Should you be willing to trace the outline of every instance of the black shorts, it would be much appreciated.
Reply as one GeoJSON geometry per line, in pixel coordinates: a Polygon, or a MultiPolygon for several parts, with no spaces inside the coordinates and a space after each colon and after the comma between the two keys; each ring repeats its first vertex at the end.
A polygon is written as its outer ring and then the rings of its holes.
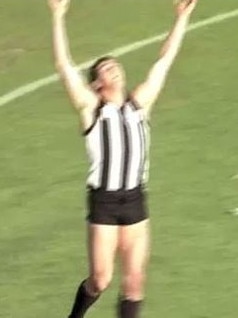
{"type": "Polygon", "coordinates": [[[146,199],[146,194],[142,187],[140,186],[136,188],[131,190],[106,191],[102,189],[88,189],[88,213],[87,220],[91,223],[97,224],[118,225],[130,225],[139,222],[148,218],[148,215],[146,199]]]}

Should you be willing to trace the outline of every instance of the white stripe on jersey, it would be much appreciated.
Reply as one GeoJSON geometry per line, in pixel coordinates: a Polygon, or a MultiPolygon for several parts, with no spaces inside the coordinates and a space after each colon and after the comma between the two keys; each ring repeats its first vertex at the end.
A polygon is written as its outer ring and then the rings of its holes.
{"type": "Polygon", "coordinates": [[[103,160],[103,144],[102,133],[101,124],[100,120],[98,120],[92,130],[87,136],[86,138],[87,138],[86,146],[89,157],[90,162],[91,164],[89,172],[89,175],[87,183],[91,185],[96,188],[100,188],[102,168],[101,170],[101,168],[103,160]]]}
{"type": "Polygon", "coordinates": [[[121,176],[123,164],[124,156],[124,145],[123,136],[121,132],[122,128],[121,125],[121,115],[119,111],[114,111],[115,105],[108,104],[102,109],[102,114],[103,118],[108,119],[109,137],[109,160],[108,175],[108,179],[107,190],[112,191],[116,190],[122,187],[122,183],[121,176]]]}
{"type": "Polygon", "coordinates": [[[143,143],[141,133],[139,126],[140,118],[138,115],[138,111],[135,111],[131,109],[129,109],[126,116],[128,132],[129,132],[129,143],[130,147],[128,169],[128,174],[126,182],[126,189],[131,189],[136,187],[140,181],[139,179],[138,181],[138,175],[140,168],[144,149],[143,148],[143,143]]]}

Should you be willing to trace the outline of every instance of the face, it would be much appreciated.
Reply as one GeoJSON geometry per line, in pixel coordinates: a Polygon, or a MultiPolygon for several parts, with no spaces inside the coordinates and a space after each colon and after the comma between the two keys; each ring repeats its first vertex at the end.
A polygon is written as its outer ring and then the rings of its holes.
{"type": "Polygon", "coordinates": [[[123,88],[125,83],[125,74],[123,69],[121,65],[116,60],[112,59],[105,61],[98,65],[97,69],[98,75],[98,79],[99,85],[102,87],[115,88],[123,88]]]}

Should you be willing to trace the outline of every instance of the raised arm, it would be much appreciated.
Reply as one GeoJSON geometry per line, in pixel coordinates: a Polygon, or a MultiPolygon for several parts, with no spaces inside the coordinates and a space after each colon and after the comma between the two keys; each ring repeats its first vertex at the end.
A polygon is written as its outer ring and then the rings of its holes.
{"type": "Polygon", "coordinates": [[[60,76],[63,81],[67,91],[74,106],[77,110],[81,110],[86,108],[93,109],[95,108],[98,102],[98,97],[84,80],[81,74],[77,71],[76,67],[72,61],[70,54],[65,25],[65,16],[69,6],[71,0],[48,0],[49,7],[51,8],[52,14],[53,43],[53,47],[55,63],[56,68],[60,76]]]}
{"type": "Polygon", "coordinates": [[[144,108],[145,112],[149,115],[151,108],[158,96],[160,92],[163,87],[166,77],[177,54],[180,48],[182,41],[184,37],[187,25],[189,21],[190,16],[194,9],[198,1],[199,0],[183,0],[181,1],[177,1],[176,8],[176,19],[175,23],[164,44],[161,49],[159,58],[154,64],[150,70],[148,75],[145,81],[137,87],[132,93],[133,98],[136,100],[139,105],[144,108]]]}

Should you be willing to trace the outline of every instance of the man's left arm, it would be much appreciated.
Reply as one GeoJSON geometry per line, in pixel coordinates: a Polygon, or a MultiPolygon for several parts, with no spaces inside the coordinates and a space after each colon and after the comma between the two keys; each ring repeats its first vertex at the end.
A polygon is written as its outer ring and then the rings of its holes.
{"type": "Polygon", "coordinates": [[[175,23],[164,44],[161,50],[159,59],[156,61],[150,70],[148,75],[145,81],[141,84],[132,92],[132,96],[135,101],[144,109],[146,114],[149,115],[152,105],[153,105],[162,89],[169,71],[181,46],[186,30],[189,20],[190,16],[196,5],[198,0],[184,0],[176,5],[176,9],[177,17],[175,23]]]}

